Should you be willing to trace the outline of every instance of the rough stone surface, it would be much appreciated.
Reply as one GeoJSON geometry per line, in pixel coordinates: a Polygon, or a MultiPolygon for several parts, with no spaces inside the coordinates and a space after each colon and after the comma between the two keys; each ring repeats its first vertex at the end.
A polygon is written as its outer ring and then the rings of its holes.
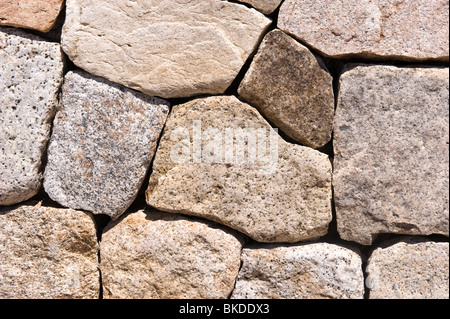
{"type": "Polygon", "coordinates": [[[252,6],[262,12],[266,14],[270,14],[274,12],[278,7],[281,4],[282,0],[240,0],[240,2],[248,4],[252,6]]]}
{"type": "Polygon", "coordinates": [[[0,0],[0,25],[2,25],[32,29],[44,32],[48,32],[55,23],[63,4],[63,0],[0,0]]]}
{"type": "Polygon", "coordinates": [[[242,244],[236,237],[225,231],[205,223],[188,219],[180,215],[165,214],[150,210],[130,214],[118,223],[107,229],[103,235],[101,245],[101,266],[105,299],[223,299],[228,297],[232,292],[239,269],[242,244]]]}
{"type": "Polygon", "coordinates": [[[263,14],[239,4],[215,0],[170,0],[125,2],[121,0],[68,0],[66,22],[63,29],[62,44],[64,50],[75,64],[89,72],[151,95],[165,98],[186,97],[205,93],[216,94],[225,92],[235,78],[249,56],[256,49],[262,33],[271,22],[263,14]]]}
{"type": "Polygon", "coordinates": [[[81,209],[98,214],[106,214],[116,219],[131,205],[138,193],[155,152],[157,143],[169,110],[168,103],[160,99],[152,98],[82,72],[71,72],[66,75],[62,95],[62,105],[56,116],[48,152],[48,162],[45,173],[44,188],[51,198],[64,206],[76,209],[81,209]]]}
{"type": "Polygon", "coordinates": [[[409,239],[390,246],[379,248],[374,251],[368,262],[367,272],[368,278],[366,282],[370,290],[369,295],[370,299],[449,299],[449,243],[437,243],[414,239],[409,239]]]}
{"type": "MultiPolygon", "coordinates": [[[[174,107],[168,121],[156,155],[147,196],[148,204],[162,211],[183,213],[210,219],[240,231],[261,242],[294,242],[326,235],[331,217],[331,164],[327,155],[306,147],[290,144],[281,139],[255,109],[231,96],[223,96],[195,100],[185,104],[174,107]],[[266,152],[269,148],[272,155],[267,161],[259,159],[252,161],[250,154],[256,147],[249,137],[256,136],[255,131],[248,131],[252,128],[264,131],[264,140],[258,132],[258,148],[262,145],[266,152]],[[189,155],[180,159],[174,159],[173,154],[180,150],[185,151],[193,150],[189,155]],[[239,147],[242,144],[247,156],[242,161],[238,161],[239,147]],[[196,137],[197,132],[196,121],[200,121],[202,139],[200,143],[196,137]],[[216,129],[219,134],[212,138],[207,135],[210,129],[216,129]],[[185,129],[189,135],[178,135],[180,129],[185,129]],[[234,139],[227,134],[227,129],[233,129],[234,139]],[[215,158],[209,158],[210,152],[220,155],[215,158]],[[273,139],[267,142],[269,130],[273,139]],[[197,149],[201,143],[200,157],[197,149]],[[230,151],[233,158],[227,157],[230,151]]],[[[261,154],[258,149],[258,159],[261,154]]]]}
{"type": "Polygon", "coordinates": [[[50,136],[51,122],[58,103],[58,94],[63,78],[63,57],[59,44],[49,43],[40,38],[12,28],[0,27],[0,172],[0,205],[12,205],[29,199],[37,194],[42,184],[42,159],[50,136]]]}
{"type": "Polygon", "coordinates": [[[323,146],[330,141],[333,129],[334,107],[333,78],[327,71],[323,69],[312,53],[306,48],[280,30],[276,30],[269,33],[264,39],[262,44],[238,90],[239,95],[256,107],[271,121],[286,134],[298,142],[316,148],[323,146]]]}
{"type": "Polygon", "coordinates": [[[242,256],[242,266],[232,295],[232,299],[362,299],[364,295],[364,279],[362,267],[362,261],[360,255],[352,250],[335,245],[323,243],[288,247],[273,247],[253,249],[244,249],[242,256]]]}
{"type": "Polygon", "coordinates": [[[449,69],[398,68],[389,66],[359,66],[343,74],[335,124],[335,160],[334,183],[338,228],[341,238],[358,242],[369,246],[378,233],[392,233],[418,235],[440,234],[449,236],[449,159],[448,155],[449,135],[449,69]]]}
{"type": "Polygon", "coordinates": [[[100,289],[98,263],[98,247],[94,220],[89,214],[75,210],[43,207],[39,204],[26,203],[22,206],[0,208],[0,299],[98,299],[100,289]]]}
{"type": "Polygon", "coordinates": [[[339,0],[318,1],[314,0],[286,0],[281,7],[278,22],[278,27],[292,34],[309,45],[319,50],[328,56],[343,57],[350,55],[356,55],[369,58],[391,58],[406,60],[417,60],[436,59],[444,61],[449,61],[449,0],[359,0],[355,1],[339,0]]]}

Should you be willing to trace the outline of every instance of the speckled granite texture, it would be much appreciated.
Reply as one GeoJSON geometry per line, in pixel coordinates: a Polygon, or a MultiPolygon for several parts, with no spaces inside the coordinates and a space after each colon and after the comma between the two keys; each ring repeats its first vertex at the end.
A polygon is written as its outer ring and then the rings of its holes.
{"type": "MultiPolygon", "coordinates": [[[[448,299],[449,189],[449,0],[441,0],[89,0],[51,0],[0,0],[0,298],[149,299],[186,299],[181,305],[158,310],[158,302],[149,311],[172,317],[196,315],[221,316],[220,307],[197,306],[191,299],[290,299],[448,299]]],[[[283,317],[276,309],[255,301],[254,312],[269,311],[272,317],[283,317]]],[[[284,311],[305,315],[301,303],[284,311]]]]}

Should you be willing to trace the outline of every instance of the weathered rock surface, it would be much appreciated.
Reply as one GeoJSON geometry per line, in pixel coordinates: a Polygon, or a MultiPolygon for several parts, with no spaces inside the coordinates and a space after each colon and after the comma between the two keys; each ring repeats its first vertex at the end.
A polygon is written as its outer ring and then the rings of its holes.
{"type": "Polygon", "coordinates": [[[290,144],[282,140],[255,109],[232,96],[223,96],[195,100],[182,105],[175,106],[169,118],[155,158],[147,196],[148,204],[160,210],[168,212],[177,212],[207,218],[226,225],[246,234],[259,242],[296,242],[325,235],[332,217],[331,210],[331,164],[327,155],[306,147],[290,144]]]}
{"type": "Polygon", "coordinates": [[[0,25],[2,25],[32,29],[44,32],[48,32],[55,23],[63,4],[63,0],[0,0],[0,25]]]}
{"type": "Polygon", "coordinates": [[[361,66],[343,74],[341,81],[340,95],[335,124],[335,160],[334,183],[338,228],[341,238],[369,245],[378,233],[392,233],[418,235],[440,234],[448,236],[449,232],[449,159],[448,154],[449,132],[449,69],[398,68],[389,66],[361,66]]]}
{"type": "Polygon", "coordinates": [[[64,206],[76,209],[81,209],[98,214],[106,214],[116,219],[131,205],[138,193],[155,152],[156,146],[169,110],[167,102],[141,94],[83,72],[71,72],[66,75],[62,93],[62,105],[56,116],[48,152],[48,162],[45,173],[44,188],[51,198],[64,206]]]}
{"type": "Polygon", "coordinates": [[[30,202],[21,206],[0,208],[0,299],[98,299],[100,289],[98,263],[98,246],[94,221],[90,215],[86,213],[69,209],[60,209],[43,207],[39,204],[33,206],[30,202]]]}
{"type": "Polygon", "coordinates": [[[266,14],[270,14],[274,12],[278,7],[281,4],[282,0],[239,0],[240,2],[248,4],[252,6],[258,10],[266,14]]]}
{"type": "Polygon", "coordinates": [[[203,222],[188,219],[180,215],[158,213],[152,209],[130,214],[118,223],[108,227],[103,235],[101,245],[101,266],[105,299],[223,299],[228,297],[234,288],[235,280],[239,272],[242,244],[234,235],[203,222]]]}
{"type": "Polygon", "coordinates": [[[335,245],[322,243],[298,246],[270,248],[244,249],[242,257],[243,264],[231,298],[238,299],[362,299],[364,295],[364,278],[361,258],[357,252],[335,245]]]}
{"type": "Polygon", "coordinates": [[[395,0],[391,1],[377,0],[359,0],[355,1],[337,0],[318,1],[314,0],[286,0],[281,7],[279,16],[278,27],[319,50],[327,56],[340,57],[356,55],[368,58],[392,58],[406,60],[417,60],[436,59],[444,61],[449,61],[449,0],[395,0]]]}
{"type": "Polygon", "coordinates": [[[63,78],[63,57],[59,44],[49,43],[38,37],[13,28],[0,27],[0,172],[0,205],[12,205],[29,199],[37,194],[42,184],[41,163],[50,136],[51,122],[58,104],[58,94],[63,78]]]}
{"type": "Polygon", "coordinates": [[[264,39],[256,56],[238,90],[239,95],[256,107],[271,121],[286,134],[298,142],[316,148],[323,146],[330,141],[333,129],[334,107],[333,78],[327,71],[323,69],[312,53],[306,48],[280,30],[276,30],[269,33],[264,39]]]}
{"type": "Polygon", "coordinates": [[[390,246],[376,249],[373,253],[368,262],[367,273],[368,275],[367,284],[370,290],[369,299],[449,299],[449,243],[443,243],[427,242],[423,240],[409,239],[390,246]]]}
{"type": "Polygon", "coordinates": [[[66,22],[63,29],[62,44],[64,50],[75,64],[89,72],[151,95],[165,98],[186,97],[205,93],[216,94],[225,92],[235,78],[249,56],[254,52],[262,34],[271,22],[263,14],[239,4],[215,0],[173,0],[124,2],[117,0],[68,0],[66,22]]]}

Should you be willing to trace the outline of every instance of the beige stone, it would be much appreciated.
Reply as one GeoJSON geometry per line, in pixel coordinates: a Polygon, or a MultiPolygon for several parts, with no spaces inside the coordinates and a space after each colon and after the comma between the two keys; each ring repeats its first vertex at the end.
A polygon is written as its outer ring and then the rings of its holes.
{"type": "Polygon", "coordinates": [[[322,147],[331,140],[333,125],[335,103],[333,89],[333,78],[319,63],[315,56],[305,47],[280,30],[274,30],[265,37],[253,61],[238,90],[240,96],[259,109],[263,115],[281,130],[296,141],[305,145],[315,148],[322,147]]]}
{"type": "Polygon", "coordinates": [[[362,299],[364,295],[364,279],[361,256],[357,252],[340,246],[323,243],[316,243],[297,246],[257,248],[247,248],[243,250],[242,260],[243,264],[239,274],[235,289],[232,295],[232,299],[362,299]]]}
{"type": "Polygon", "coordinates": [[[271,22],[263,14],[239,4],[213,0],[170,0],[125,2],[120,0],[67,0],[67,16],[62,35],[62,45],[64,50],[75,64],[86,71],[151,95],[165,98],[186,97],[202,94],[222,94],[231,84],[248,58],[255,50],[262,34],[271,22]]]}
{"type": "Polygon", "coordinates": [[[101,248],[101,267],[105,299],[225,299],[231,294],[239,269],[242,244],[235,236],[212,225],[177,215],[160,213],[153,210],[147,210],[133,213],[106,229],[102,237],[101,248]]]}
{"type": "Polygon", "coordinates": [[[23,31],[5,27],[0,27],[0,189],[0,205],[12,205],[28,200],[37,194],[42,185],[43,160],[50,137],[51,125],[56,109],[59,104],[58,94],[63,80],[63,54],[59,44],[47,42],[43,39],[23,31]]]}
{"type": "Polygon", "coordinates": [[[21,206],[0,208],[0,299],[98,299],[100,290],[100,276],[98,268],[98,248],[95,224],[91,215],[80,211],[43,207],[39,204],[26,203],[21,206]]]}
{"type": "Polygon", "coordinates": [[[106,214],[115,219],[125,212],[136,198],[144,180],[156,150],[157,143],[169,111],[168,102],[139,93],[81,71],[74,71],[66,74],[62,92],[62,104],[54,120],[52,135],[48,149],[48,162],[45,170],[44,189],[53,200],[66,207],[88,211],[97,214],[106,214]]]}
{"type": "Polygon", "coordinates": [[[383,247],[376,249],[372,254],[368,262],[367,270],[368,277],[366,281],[368,287],[370,291],[369,296],[370,299],[449,299],[449,243],[438,243],[427,241],[424,239],[406,239],[392,245],[383,243],[383,247]]]}
{"type": "Polygon", "coordinates": [[[306,147],[290,144],[282,140],[255,109],[232,96],[219,96],[196,100],[174,107],[169,117],[155,157],[147,198],[148,204],[162,211],[182,213],[210,219],[228,226],[246,234],[259,242],[296,242],[325,235],[332,217],[331,210],[331,164],[327,155],[306,147]]]}
{"type": "Polygon", "coordinates": [[[399,68],[391,66],[359,66],[343,74],[341,78],[339,99],[336,116],[334,137],[335,155],[334,176],[333,180],[339,233],[343,239],[354,241],[369,246],[378,233],[391,233],[415,235],[449,234],[449,158],[448,154],[449,132],[449,70],[444,68],[399,68]]]}
{"type": "Polygon", "coordinates": [[[46,32],[50,31],[57,19],[63,4],[63,0],[0,0],[0,25],[10,26],[31,29],[46,32]]]}
{"type": "Polygon", "coordinates": [[[278,7],[281,4],[282,0],[239,0],[239,1],[250,5],[257,9],[265,14],[270,14],[274,12],[278,7]]]}
{"type": "Polygon", "coordinates": [[[357,0],[353,1],[341,0],[286,0],[281,7],[278,22],[278,28],[292,34],[302,41],[326,55],[339,58],[353,56],[368,58],[382,58],[406,60],[434,60],[449,61],[449,0],[357,0]]]}

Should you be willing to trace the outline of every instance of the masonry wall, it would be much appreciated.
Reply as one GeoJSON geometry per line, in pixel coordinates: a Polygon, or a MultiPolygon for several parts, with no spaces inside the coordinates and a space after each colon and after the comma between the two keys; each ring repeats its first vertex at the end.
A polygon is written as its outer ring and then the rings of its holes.
{"type": "Polygon", "coordinates": [[[0,298],[173,299],[449,299],[449,9],[447,0],[392,1],[372,0],[343,1],[277,0],[231,1],[212,0],[110,1],[76,0],[0,1],[0,245],[0,298]]]}

